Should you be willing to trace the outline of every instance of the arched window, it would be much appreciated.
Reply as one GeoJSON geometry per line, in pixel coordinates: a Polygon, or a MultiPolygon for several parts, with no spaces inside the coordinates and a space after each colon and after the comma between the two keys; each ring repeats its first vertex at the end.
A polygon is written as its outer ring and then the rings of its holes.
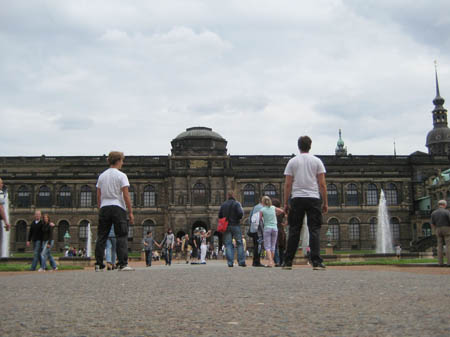
{"type": "Polygon", "coordinates": [[[376,240],[377,236],[377,219],[376,217],[372,217],[370,220],[369,236],[371,240],[376,240]]]}
{"type": "Polygon", "coordinates": [[[329,206],[339,206],[339,203],[338,190],[335,184],[328,184],[327,189],[328,198],[328,202],[329,206]]]}
{"type": "Polygon", "coordinates": [[[255,188],[253,185],[249,184],[248,184],[244,186],[243,193],[243,206],[252,206],[256,204],[255,192],[255,188]]]}
{"type": "Polygon", "coordinates": [[[193,205],[206,205],[207,203],[207,198],[205,185],[201,183],[197,183],[193,186],[192,193],[192,201],[193,205]]]}
{"type": "Polygon", "coordinates": [[[19,220],[16,224],[16,242],[23,242],[27,241],[27,223],[23,220],[19,220]]]}
{"type": "Polygon", "coordinates": [[[386,191],[385,189],[386,203],[388,205],[397,205],[398,203],[398,195],[397,188],[395,184],[389,183],[387,186],[386,191]]]}
{"type": "Polygon", "coordinates": [[[391,227],[394,241],[396,241],[400,239],[400,222],[398,218],[394,217],[392,217],[391,220],[391,227]]]}
{"type": "Polygon", "coordinates": [[[148,231],[154,232],[154,228],[155,224],[153,220],[145,220],[143,224],[143,236],[146,236],[148,231]]]}
{"type": "Polygon", "coordinates": [[[49,187],[45,185],[44,185],[39,188],[39,190],[37,200],[37,206],[40,207],[50,207],[52,206],[52,202],[51,191],[49,187]]]}
{"type": "Polygon", "coordinates": [[[356,218],[351,218],[349,224],[349,239],[352,240],[359,240],[360,236],[360,223],[358,219],[356,218]]]}
{"type": "Polygon", "coordinates": [[[128,230],[128,241],[133,241],[134,233],[134,227],[130,224],[129,223],[128,230]]]}
{"type": "Polygon", "coordinates": [[[339,221],[335,218],[331,218],[328,222],[328,229],[330,230],[331,234],[331,240],[334,241],[338,241],[339,239],[339,231],[340,233],[339,226],[339,221]]]}
{"type": "Polygon", "coordinates": [[[58,225],[58,241],[60,242],[64,242],[64,236],[66,232],[69,232],[69,223],[65,220],[61,220],[58,225]]]}
{"type": "Polygon", "coordinates": [[[88,236],[88,229],[89,221],[87,220],[83,220],[80,222],[79,229],[79,239],[82,240],[87,240],[88,236]]]}
{"type": "Polygon", "coordinates": [[[263,192],[264,194],[264,195],[268,196],[272,199],[277,198],[277,192],[275,186],[272,184],[267,184],[264,188],[263,192]]]}
{"type": "Polygon", "coordinates": [[[431,236],[432,234],[432,232],[431,227],[429,223],[424,223],[422,226],[422,235],[425,237],[431,236]]]}
{"type": "Polygon", "coordinates": [[[128,189],[129,193],[131,206],[134,207],[135,205],[135,194],[134,187],[130,185],[128,189]]]}
{"type": "Polygon", "coordinates": [[[30,207],[31,205],[31,194],[30,189],[29,187],[25,185],[21,185],[18,190],[16,204],[17,202],[17,207],[26,208],[30,207]]]}
{"type": "Polygon", "coordinates": [[[69,208],[72,206],[71,189],[67,185],[63,185],[59,191],[58,198],[58,206],[60,207],[64,207],[69,208]]]}
{"type": "Polygon", "coordinates": [[[92,192],[91,187],[87,186],[89,185],[85,185],[81,187],[80,200],[80,207],[86,208],[87,207],[92,207],[92,192]]]}
{"type": "Polygon", "coordinates": [[[376,205],[378,205],[378,190],[376,185],[371,183],[369,183],[367,189],[367,205],[371,206],[376,205]]]}
{"type": "Polygon", "coordinates": [[[144,187],[144,197],[143,199],[144,203],[144,207],[154,207],[156,204],[156,196],[155,187],[151,185],[148,185],[144,187]]]}
{"type": "Polygon", "coordinates": [[[357,186],[354,184],[352,183],[347,185],[346,198],[346,205],[349,206],[356,206],[359,204],[358,199],[358,195],[357,186]]]}

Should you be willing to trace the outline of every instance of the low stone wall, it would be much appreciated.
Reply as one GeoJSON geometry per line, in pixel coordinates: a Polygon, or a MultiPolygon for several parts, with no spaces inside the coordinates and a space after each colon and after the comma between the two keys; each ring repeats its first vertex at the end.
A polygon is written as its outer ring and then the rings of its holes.
{"type": "Polygon", "coordinates": [[[95,258],[87,257],[60,257],[59,256],[58,261],[60,265],[74,265],[78,266],[87,267],[94,266],[95,264],[95,258]]]}
{"type": "MultiPolygon", "coordinates": [[[[355,262],[368,261],[376,259],[384,258],[391,259],[397,259],[396,254],[334,254],[332,255],[321,255],[325,263],[326,262],[355,262]]],[[[401,253],[401,259],[426,258],[433,258],[433,252],[417,252],[413,253],[401,253]]],[[[302,255],[297,254],[295,258],[293,263],[296,265],[302,265],[307,264],[307,259],[302,255]]]]}

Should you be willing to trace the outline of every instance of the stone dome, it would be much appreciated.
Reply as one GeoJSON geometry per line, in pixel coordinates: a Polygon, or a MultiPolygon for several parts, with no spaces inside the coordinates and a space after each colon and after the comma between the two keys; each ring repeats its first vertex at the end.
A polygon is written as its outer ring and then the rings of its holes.
{"type": "Polygon", "coordinates": [[[450,129],[447,127],[439,127],[433,129],[427,134],[426,143],[427,146],[438,143],[441,143],[450,142],[450,129]]]}
{"type": "Polygon", "coordinates": [[[192,128],[187,128],[185,132],[180,133],[175,139],[179,139],[196,137],[203,138],[209,138],[221,140],[225,140],[221,135],[216,132],[212,131],[212,129],[207,127],[190,127],[192,128]]]}
{"type": "Polygon", "coordinates": [[[226,149],[227,142],[220,134],[207,127],[192,127],[187,129],[171,141],[172,149],[172,155],[177,156],[223,156],[227,155],[227,147],[226,149]]]}

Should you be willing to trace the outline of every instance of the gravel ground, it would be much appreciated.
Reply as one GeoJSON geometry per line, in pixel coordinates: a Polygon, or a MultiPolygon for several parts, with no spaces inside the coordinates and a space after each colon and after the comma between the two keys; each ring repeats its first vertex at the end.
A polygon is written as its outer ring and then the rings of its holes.
{"type": "Polygon", "coordinates": [[[434,273],[432,268],[415,268],[408,272],[406,268],[329,268],[325,271],[314,271],[307,267],[295,267],[291,272],[277,268],[227,267],[224,261],[214,261],[204,265],[175,264],[170,267],[159,265],[148,268],[138,266],[134,272],[119,272],[69,271],[0,274],[0,336],[234,336],[450,336],[450,325],[448,306],[450,299],[450,272],[445,271],[434,273]]]}

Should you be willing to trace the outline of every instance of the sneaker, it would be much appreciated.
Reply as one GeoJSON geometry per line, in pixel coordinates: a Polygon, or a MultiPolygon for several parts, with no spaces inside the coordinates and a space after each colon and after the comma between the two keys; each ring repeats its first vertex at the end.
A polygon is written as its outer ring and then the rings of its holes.
{"type": "Polygon", "coordinates": [[[42,268],[39,268],[38,271],[39,272],[43,272],[46,271],[42,268]]]}
{"type": "Polygon", "coordinates": [[[325,270],[326,268],[326,267],[323,263],[319,263],[317,264],[313,264],[313,270],[325,270]]]}
{"type": "Polygon", "coordinates": [[[99,272],[104,271],[105,266],[95,265],[95,272],[99,272]]]}
{"type": "Polygon", "coordinates": [[[119,271],[134,271],[135,269],[126,265],[126,266],[119,267],[118,270],[119,271]]]}
{"type": "Polygon", "coordinates": [[[252,264],[252,267],[265,267],[265,265],[260,263],[258,264],[252,264]]]}
{"type": "Polygon", "coordinates": [[[58,269],[58,267],[56,267],[52,269],[54,270],[52,271],[57,271],[58,269]]]}
{"type": "Polygon", "coordinates": [[[248,266],[244,263],[245,264],[239,264],[240,267],[246,267],[248,266]]]}

